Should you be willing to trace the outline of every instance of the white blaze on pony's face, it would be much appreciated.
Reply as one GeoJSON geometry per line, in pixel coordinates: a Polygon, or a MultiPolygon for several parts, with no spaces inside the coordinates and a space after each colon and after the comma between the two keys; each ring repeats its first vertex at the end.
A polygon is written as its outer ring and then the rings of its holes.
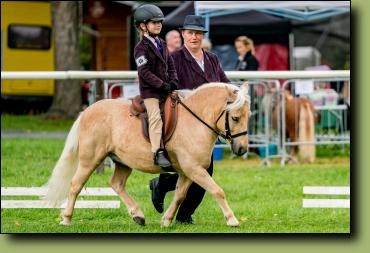
{"type": "MultiPolygon", "coordinates": [[[[250,97],[248,93],[249,89],[248,83],[244,83],[239,90],[236,90],[236,99],[230,104],[226,107],[226,111],[229,111],[229,123],[230,131],[231,135],[235,135],[243,132],[248,131],[248,124],[251,113],[250,108],[250,97]]],[[[233,153],[240,156],[244,154],[248,151],[248,145],[249,141],[248,134],[245,134],[232,139],[231,146],[233,153]]]]}

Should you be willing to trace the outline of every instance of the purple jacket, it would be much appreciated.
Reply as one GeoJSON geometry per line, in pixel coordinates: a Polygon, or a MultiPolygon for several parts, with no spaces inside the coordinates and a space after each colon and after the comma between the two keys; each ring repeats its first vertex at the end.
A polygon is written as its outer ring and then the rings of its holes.
{"type": "Polygon", "coordinates": [[[216,54],[207,51],[203,51],[204,55],[204,67],[205,71],[203,72],[188,50],[184,46],[171,54],[174,61],[179,83],[178,84],[178,89],[192,89],[196,88],[205,83],[214,82],[231,82],[226,76],[223,70],[216,54]]]}
{"type": "Polygon", "coordinates": [[[166,44],[164,40],[160,39],[163,49],[163,56],[160,52],[152,42],[148,38],[144,37],[136,46],[134,50],[134,56],[137,67],[139,79],[139,84],[140,94],[142,98],[161,98],[160,88],[164,82],[168,82],[172,80],[178,80],[172,57],[170,55],[166,44]]]}

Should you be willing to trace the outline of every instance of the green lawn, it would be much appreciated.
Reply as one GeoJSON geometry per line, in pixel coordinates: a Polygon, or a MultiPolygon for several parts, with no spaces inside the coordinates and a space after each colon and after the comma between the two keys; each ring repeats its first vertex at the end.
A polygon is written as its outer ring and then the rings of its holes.
{"type": "Polygon", "coordinates": [[[47,119],[42,115],[17,115],[1,114],[1,131],[69,131],[74,121],[75,120],[62,120],[58,119],[58,120],[47,119]]]}
{"type": "MultiPolygon", "coordinates": [[[[56,209],[1,209],[1,233],[72,233],[76,232],[95,233],[350,233],[350,209],[302,209],[302,198],[311,196],[303,196],[302,192],[303,186],[348,186],[350,178],[349,156],[339,157],[319,158],[316,164],[308,165],[289,165],[281,168],[277,163],[270,167],[259,167],[259,160],[224,160],[215,162],[214,178],[225,191],[230,205],[242,225],[236,229],[227,227],[221,211],[215,201],[208,193],[194,215],[195,225],[182,225],[174,224],[167,228],[160,228],[161,215],[156,212],[151,203],[148,182],[154,175],[134,172],[128,181],[127,190],[137,200],[145,214],[147,226],[143,227],[136,224],[128,215],[122,202],[120,209],[75,209],[72,226],[66,227],[58,225],[60,211],[56,209]]],[[[46,182],[63,147],[65,140],[53,139],[1,139],[1,186],[41,186],[46,182]]],[[[109,182],[112,172],[109,168],[103,174],[93,174],[89,180],[86,186],[103,187],[109,187],[109,182]]],[[[98,197],[94,199],[111,199],[118,200],[118,197],[98,197]]],[[[167,206],[174,193],[169,193],[165,205],[167,206]]]]}

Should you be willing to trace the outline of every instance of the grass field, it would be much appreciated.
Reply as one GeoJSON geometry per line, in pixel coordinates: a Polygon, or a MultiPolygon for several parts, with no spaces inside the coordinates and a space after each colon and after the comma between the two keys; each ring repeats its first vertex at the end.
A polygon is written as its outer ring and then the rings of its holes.
{"type": "MultiPolygon", "coordinates": [[[[311,165],[289,165],[281,168],[277,163],[268,168],[259,166],[259,160],[243,160],[239,159],[215,161],[214,179],[225,191],[230,205],[242,225],[236,229],[227,227],[221,211],[215,201],[208,193],[194,215],[195,225],[184,225],[174,224],[165,229],[160,227],[161,214],[157,214],[151,203],[148,182],[154,175],[134,172],[128,181],[127,190],[137,200],[146,216],[146,227],[140,227],[129,216],[122,202],[120,209],[75,209],[71,227],[64,227],[58,225],[60,211],[56,209],[1,209],[1,233],[8,233],[123,233],[350,233],[350,209],[302,209],[302,198],[311,196],[303,196],[302,192],[303,186],[348,186],[350,182],[350,165],[348,156],[345,151],[342,157],[320,157],[316,163],[311,165]]],[[[63,147],[65,140],[53,139],[1,139],[1,186],[21,186],[26,187],[41,186],[46,182],[63,147]]],[[[109,182],[112,172],[109,168],[103,174],[93,174],[87,183],[87,187],[109,187],[109,182]]],[[[118,197],[97,197],[93,199],[111,199],[118,200],[118,197]]],[[[169,193],[166,199],[166,207],[174,193],[169,193]]],[[[1,199],[10,199],[8,196],[1,199]]]]}
{"type": "Polygon", "coordinates": [[[1,130],[4,131],[63,131],[69,131],[74,121],[75,120],[57,120],[45,119],[45,117],[41,115],[19,115],[1,114],[1,130]]]}

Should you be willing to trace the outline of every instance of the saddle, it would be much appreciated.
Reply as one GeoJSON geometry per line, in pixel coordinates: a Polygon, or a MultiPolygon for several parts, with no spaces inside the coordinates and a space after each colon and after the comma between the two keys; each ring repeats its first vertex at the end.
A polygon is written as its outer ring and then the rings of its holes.
{"type": "MultiPolygon", "coordinates": [[[[166,98],[165,103],[160,103],[161,115],[163,123],[163,127],[162,134],[163,145],[168,142],[171,138],[175,129],[177,124],[178,110],[178,100],[179,98],[177,92],[172,92],[172,94],[166,98]]],[[[142,123],[142,133],[145,139],[150,142],[149,136],[149,132],[148,127],[149,129],[148,117],[144,103],[143,99],[138,95],[132,99],[132,103],[129,109],[132,115],[140,118],[142,123]]]]}

